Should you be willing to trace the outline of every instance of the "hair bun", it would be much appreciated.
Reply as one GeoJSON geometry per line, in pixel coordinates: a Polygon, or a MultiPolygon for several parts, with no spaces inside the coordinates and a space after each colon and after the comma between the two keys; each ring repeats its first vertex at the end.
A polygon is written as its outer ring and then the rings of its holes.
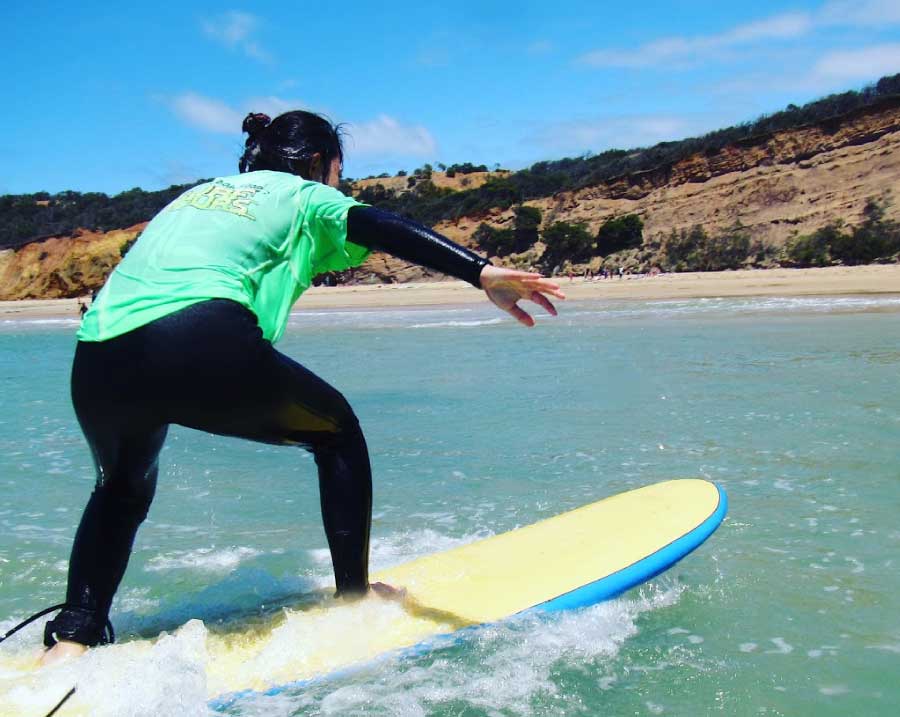
{"type": "Polygon", "coordinates": [[[271,122],[271,118],[267,115],[263,113],[249,113],[243,121],[242,126],[242,131],[253,137],[266,128],[271,122]]]}

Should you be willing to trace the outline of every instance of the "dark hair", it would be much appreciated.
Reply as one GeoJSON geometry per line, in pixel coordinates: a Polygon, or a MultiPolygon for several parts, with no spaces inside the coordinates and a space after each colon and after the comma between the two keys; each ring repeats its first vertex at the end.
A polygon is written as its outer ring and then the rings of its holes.
{"type": "Polygon", "coordinates": [[[242,123],[242,131],[248,134],[244,152],[239,162],[239,169],[241,173],[259,170],[269,170],[286,172],[325,183],[329,180],[330,167],[334,157],[343,160],[343,155],[340,128],[324,117],[307,111],[297,110],[284,113],[271,120],[267,115],[260,113],[249,113],[242,123]],[[322,158],[322,177],[311,177],[312,159],[317,152],[322,158]]]}

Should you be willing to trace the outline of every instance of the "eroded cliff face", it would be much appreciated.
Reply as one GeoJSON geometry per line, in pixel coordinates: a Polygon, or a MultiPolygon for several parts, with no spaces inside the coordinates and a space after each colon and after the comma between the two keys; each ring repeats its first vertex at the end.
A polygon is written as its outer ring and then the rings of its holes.
{"type": "Polygon", "coordinates": [[[31,298],[67,298],[87,295],[101,287],[109,274],[121,259],[124,250],[147,224],[143,223],[129,228],[102,233],[82,231],[71,237],[55,237],[24,245],[16,250],[11,249],[0,251],[0,300],[11,300],[31,298]]]}
{"type": "MultiPolygon", "coordinates": [[[[711,234],[741,223],[756,239],[777,247],[794,233],[807,234],[834,220],[859,223],[867,200],[888,197],[887,217],[900,220],[900,100],[894,100],[815,125],[754,138],[709,154],[699,153],[674,164],[613,179],[573,192],[563,192],[551,197],[526,203],[542,210],[544,227],[556,221],[583,222],[595,233],[608,218],[633,213],[643,218],[645,242],[661,239],[672,231],[701,225],[711,234]]],[[[0,252],[0,299],[76,297],[97,289],[121,257],[123,246],[143,229],[143,224],[106,233],[81,232],[78,236],[53,238],[0,252]]],[[[375,255],[353,274],[356,282],[395,282],[438,279],[443,277],[383,255],[375,255]]],[[[461,243],[472,246],[472,234],[483,221],[498,227],[511,226],[513,210],[496,211],[442,223],[434,228],[461,243]]],[[[442,187],[443,177],[434,172],[433,181],[442,187]]],[[[394,178],[393,183],[402,186],[406,178],[394,178]]],[[[369,180],[391,185],[387,180],[369,180]]]]}
{"type": "MultiPolygon", "coordinates": [[[[740,223],[757,239],[780,247],[793,233],[808,234],[831,221],[843,220],[852,225],[859,222],[868,199],[888,198],[887,218],[900,219],[900,101],[830,122],[774,134],[728,147],[710,156],[697,154],[670,166],[624,176],[574,192],[564,192],[552,197],[525,203],[542,210],[544,226],[556,221],[583,222],[595,233],[606,220],[626,214],[638,214],[644,222],[644,241],[665,237],[673,230],[688,229],[699,224],[712,234],[740,223]]],[[[465,242],[482,220],[499,227],[510,226],[514,215],[510,210],[476,218],[463,218],[457,226],[446,223],[435,228],[465,242]]]]}

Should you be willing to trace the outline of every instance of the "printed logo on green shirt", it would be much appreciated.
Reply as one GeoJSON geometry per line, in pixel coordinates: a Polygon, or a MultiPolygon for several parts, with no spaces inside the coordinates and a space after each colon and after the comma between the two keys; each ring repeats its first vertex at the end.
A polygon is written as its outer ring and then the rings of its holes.
{"type": "Polygon", "coordinates": [[[176,199],[167,207],[165,211],[173,211],[187,207],[204,210],[215,210],[228,212],[255,221],[255,217],[250,212],[250,207],[254,202],[255,195],[262,188],[257,185],[239,188],[223,183],[211,183],[188,191],[176,199]]]}

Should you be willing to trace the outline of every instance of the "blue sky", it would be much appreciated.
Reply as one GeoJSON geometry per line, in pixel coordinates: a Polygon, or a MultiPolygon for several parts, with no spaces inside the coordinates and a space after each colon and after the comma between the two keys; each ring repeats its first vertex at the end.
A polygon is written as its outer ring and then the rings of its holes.
{"type": "Polygon", "coordinates": [[[473,162],[519,169],[536,161],[693,136],[837,91],[859,88],[882,76],[900,72],[900,0],[728,3],[707,1],[579,2],[368,2],[215,2],[37,2],[14,5],[3,13],[7,29],[0,51],[6,82],[0,147],[7,167],[0,175],[0,193],[71,190],[116,193],[136,186],[152,190],[201,177],[233,174],[244,143],[239,124],[248,110],[276,113],[293,108],[313,109],[347,125],[345,175],[357,177],[418,167],[427,162],[473,162]]]}

